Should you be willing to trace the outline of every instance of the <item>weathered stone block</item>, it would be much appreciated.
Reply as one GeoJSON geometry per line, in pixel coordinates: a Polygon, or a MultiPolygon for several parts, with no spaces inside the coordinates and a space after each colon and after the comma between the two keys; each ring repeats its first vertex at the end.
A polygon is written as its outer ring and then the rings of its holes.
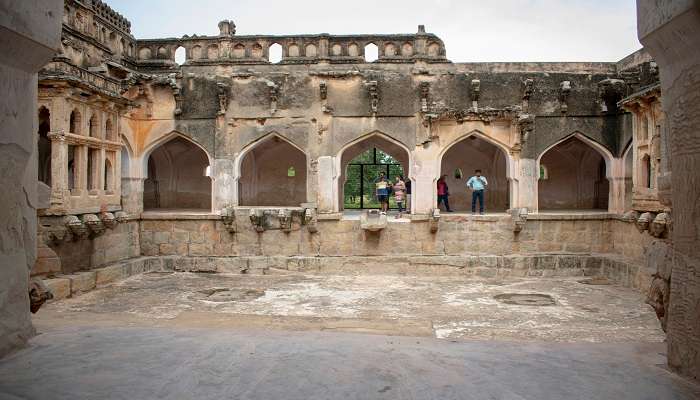
{"type": "Polygon", "coordinates": [[[94,271],[96,274],[96,284],[98,287],[115,281],[124,279],[130,275],[130,265],[125,263],[120,263],[101,268],[94,271]]]}
{"type": "Polygon", "coordinates": [[[44,282],[49,289],[53,295],[53,301],[69,298],[71,295],[71,280],[66,278],[54,278],[44,280],[44,282]]]}

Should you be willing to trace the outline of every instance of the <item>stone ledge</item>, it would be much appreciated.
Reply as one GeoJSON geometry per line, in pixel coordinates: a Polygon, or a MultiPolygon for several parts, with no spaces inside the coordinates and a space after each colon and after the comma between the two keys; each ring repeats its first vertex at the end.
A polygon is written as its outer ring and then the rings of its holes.
{"type": "Polygon", "coordinates": [[[205,212],[200,213],[183,211],[184,212],[178,212],[174,211],[170,212],[158,211],[146,211],[141,214],[140,219],[143,220],[220,220],[221,216],[217,214],[205,212]]]}
{"type": "Polygon", "coordinates": [[[535,220],[605,220],[616,219],[620,216],[613,213],[602,212],[598,213],[536,213],[528,214],[527,219],[528,221],[535,220]]]}

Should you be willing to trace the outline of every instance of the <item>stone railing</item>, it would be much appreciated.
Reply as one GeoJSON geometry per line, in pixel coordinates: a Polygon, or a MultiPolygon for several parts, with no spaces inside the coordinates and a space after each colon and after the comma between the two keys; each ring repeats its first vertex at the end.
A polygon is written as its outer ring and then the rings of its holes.
{"type": "Polygon", "coordinates": [[[76,66],[65,61],[55,60],[45,66],[39,73],[39,79],[49,79],[53,78],[68,79],[73,78],[83,83],[85,83],[119,97],[121,86],[120,82],[76,66]]]}
{"type": "Polygon", "coordinates": [[[263,35],[245,36],[236,36],[233,28],[223,30],[219,36],[186,36],[179,38],[137,40],[137,61],[144,66],[175,67],[175,52],[180,46],[185,49],[187,63],[193,64],[220,63],[237,64],[270,64],[270,48],[275,45],[280,45],[282,52],[281,64],[302,64],[323,62],[338,63],[365,63],[365,48],[372,44],[378,48],[378,63],[410,63],[420,60],[428,62],[447,62],[444,43],[435,34],[427,33],[421,25],[417,34],[360,35],[331,35],[327,34],[284,36],[267,36],[263,35]]]}

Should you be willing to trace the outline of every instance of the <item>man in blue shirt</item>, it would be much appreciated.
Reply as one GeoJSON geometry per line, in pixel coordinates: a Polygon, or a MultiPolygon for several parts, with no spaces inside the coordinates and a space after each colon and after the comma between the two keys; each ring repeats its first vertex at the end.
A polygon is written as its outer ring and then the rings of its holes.
{"type": "Polygon", "coordinates": [[[472,197],[471,210],[473,215],[475,212],[477,199],[479,200],[480,214],[483,215],[484,213],[484,192],[486,187],[488,183],[485,177],[481,176],[481,170],[477,169],[475,172],[475,176],[473,176],[468,180],[466,185],[472,190],[472,197]]]}

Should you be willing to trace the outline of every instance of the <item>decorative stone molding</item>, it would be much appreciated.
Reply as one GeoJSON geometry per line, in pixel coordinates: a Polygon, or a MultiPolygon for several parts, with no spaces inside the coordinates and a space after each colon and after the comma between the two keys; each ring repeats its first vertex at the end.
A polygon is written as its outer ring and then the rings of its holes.
{"type": "Polygon", "coordinates": [[[41,307],[46,301],[53,299],[53,294],[43,281],[42,279],[34,278],[29,282],[29,287],[30,309],[31,313],[35,314],[41,307]]]}
{"type": "Polygon", "coordinates": [[[378,232],[387,227],[387,215],[378,211],[380,210],[368,210],[361,215],[360,223],[361,229],[372,232],[378,232]]]}
{"type": "Polygon", "coordinates": [[[221,218],[224,226],[227,231],[232,234],[237,232],[235,209],[235,206],[228,206],[221,209],[221,218]]]}
{"type": "Polygon", "coordinates": [[[278,217],[281,230],[287,233],[291,232],[292,228],[292,212],[289,210],[285,210],[281,209],[278,213],[278,217]]]}
{"type": "Polygon", "coordinates": [[[520,141],[521,145],[525,143],[529,140],[530,135],[534,129],[535,116],[531,114],[521,114],[518,118],[518,124],[520,131],[520,141]]]}
{"type": "Polygon", "coordinates": [[[117,219],[116,219],[115,215],[110,212],[103,212],[99,214],[99,217],[105,227],[109,229],[113,229],[118,223],[117,219]]]}
{"type": "Polygon", "coordinates": [[[275,83],[271,81],[267,81],[266,83],[268,87],[268,92],[270,104],[270,111],[273,115],[277,110],[277,105],[279,93],[279,88],[275,83]]]}
{"type": "Polygon", "coordinates": [[[648,230],[650,224],[654,217],[652,213],[648,212],[642,213],[636,222],[636,226],[640,233],[644,233],[643,232],[648,230]]]}
{"type": "Polygon", "coordinates": [[[255,230],[259,233],[264,232],[265,228],[265,215],[264,210],[258,209],[251,209],[250,212],[249,218],[255,230]]]}
{"type": "Polygon", "coordinates": [[[571,81],[562,81],[560,84],[559,96],[560,106],[560,111],[565,114],[568,110],[568,98],[570,94],[571,90],[571,81]]]}
{"type": "Polygon", "coordinates": [[[431,233],[435,233],[439,230],[440,211],[438,208],[434,208],[431,212],[429,220],[429,228],[431,233]]]}
{"type": "Polygon", "coordinates": [[[598,83],[598,92],[600,108],[601,113],[607,113],[615,110],[610,110],[611,105],[616,108],[618,101],[623,97],[626,86],[625,81],[620,79],[606,79],[598,83]]]}
{"type": "Polygon", "coordinates": [[[639,218],[640,215],[638,211],[632,210],[627,212],[622,216],[622,220],[628,222],[632,222],[636,223],[639,218]]]}
{"type": "Polygon", "coordinates": [[[123,211],[117,211],[115,214],[115,218],[117,222],[122,223],[123,223],[127,222],[129,218],[127,213],[123,211]]]}
{"type": "Polygon", "coordinates": [[[666,236],[669,229],[671,223],[671,219],[668,213],[663,212],[658,214],[649,225],[649,233],[653,236],[657,238],[662,238],[666,236]]]}
{"type": "Polygon", "coordinates": [[[65,225],[68,229],[74,238],[86,238],[89,234],[88,226],[84,224],[77,216],[73,215],[66,215],[63,220],[65,225]]]}
{"type": "Polygon", "coordinates": [[[217,86],[217,91],[219,103],[219,108],[218,115],[225,115],[228,107],[229,99],[228,100],[230,87],[226,84],[218,81],[217,86]]]}
{"type": "Polygon", "coordinates": [[[304,222],[307,227],[308,231],[311,233],[315,233],[319,230],[317,225],[318,219],[316,211],[313,209],[306,209],[304,213],[304,222]]]}
{"type": "Polygon", "coordinates": [[[82,222],[86,225],[90,232],[94,236],[98,236],[105,232],[105,227],[103,223],[97,215],[93,214],[83,214],[81,217],[82,222]]]}
{"type": "Polygon", "coordinates": [[[513,226],[513,232],[521,232],[525,225],[528,217],[528,212],[527,208],[515,208],[508,211],[510,213],[513,226]]]}
{"type": "Polygon", "coordinates": [[[372,114],[376,114],[378,110],[379,97],[378,88],[378,84],[376,80],[370,81],[365,81],[364,84],[368,92],[370,101],[370,107],[372,114]]]}

